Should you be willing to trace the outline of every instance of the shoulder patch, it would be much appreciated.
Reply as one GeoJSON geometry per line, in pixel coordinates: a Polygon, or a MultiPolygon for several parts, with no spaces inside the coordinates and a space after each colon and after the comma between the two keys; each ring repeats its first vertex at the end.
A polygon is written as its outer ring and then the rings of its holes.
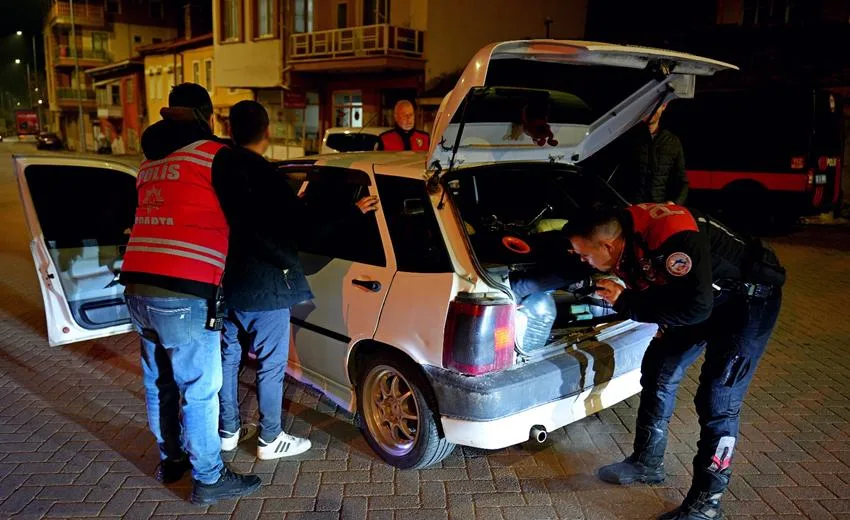
{"type": "Polygon", "coordinates": [[[686,254],[682,252],[675,252],[667,257],[665,263],[667,271],[673,276],[680,277],[687,275],[691,271],[692,265],[692,259],[686,254]]]}

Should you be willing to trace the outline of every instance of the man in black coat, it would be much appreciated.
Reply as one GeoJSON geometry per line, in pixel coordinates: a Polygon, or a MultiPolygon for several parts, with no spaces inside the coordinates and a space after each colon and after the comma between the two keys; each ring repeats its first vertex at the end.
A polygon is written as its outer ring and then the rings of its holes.
{"type": "MultiPolygon", "coordinates": [[[[292,436],[282,430],[283,382],[288,355],[290,335],[290,307],[313,297],[298,258],[297,244],[300,238],[315,230],[306,228],[321,220],[321,215],[308,215],[308,210],[286,182],[277,175],[274,166],[262,156],[269,147],[269,119],[264,107],[253,101],[241,101],[230,109],[231,134],[234,147],[229,171],[243,188],[233,197],[239,200],[238,211],[230,220],[230,242],[223,283],[224,298],[227,308],[222,339],[223,382],[220,394],[220,434],[223,452],[235,449],[239,442],[259,433],[257,455],[259,459],[266,460],[296,455],[310,449],[310,440],[292,436]],[[242,351],[239,335],[247,336],[258,361],[257,387],[260,422],[258,431],[253,424],[241,425],[238,403],[238,374],[242,351]]],[[[364,197],[351,209],[349,217],[376,210],[376,197],[364,197]]]]}
{"type": "Polygon", "coordinates": [[[660,125],[661,117],[666,108],[665,103],[648,118],[631,129],[621,140],[622,151],[618,155],[624,159],[613,181],[614,186],[623,197],[631,203],[671,202],[681,205],[687,201],[689,184],[686,171],[683,147],[678,137],[669,130],[660,125]]]}

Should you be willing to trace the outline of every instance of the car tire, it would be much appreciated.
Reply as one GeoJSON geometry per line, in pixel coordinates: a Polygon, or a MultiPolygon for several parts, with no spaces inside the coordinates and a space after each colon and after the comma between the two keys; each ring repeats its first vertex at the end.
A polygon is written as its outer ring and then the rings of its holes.
{"type": "Polygon", "coordinates": [[[420,469],[440,462],[454,450],[455,444],[449,442],[442,436],[437,423],[436,403],[429,384],[418,368],[402,355],[384,350],[365,360],[359,368],[356,389],[358,426],[370,447],[387,463],[401,469],[420,469]]]}

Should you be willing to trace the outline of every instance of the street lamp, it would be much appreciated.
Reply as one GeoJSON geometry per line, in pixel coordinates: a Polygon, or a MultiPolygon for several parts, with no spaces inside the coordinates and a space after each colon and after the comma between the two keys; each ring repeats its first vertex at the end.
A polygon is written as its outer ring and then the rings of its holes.
{"type": "MultiPolygon", "coordinates": [[[[38,58],[36,48],[36,35],[32,34],[32,55],[33,70],[35,74],[34,81],[35,79],[35,92],[38,92],[39,88],[39,79],[38,58]]],[[[38,122],[39,128],[42,128],[42,110],[40,105],[38,108],[38,122]]],[[[28,91],[30,88],[30,83],[29,62],[27,65],[27,81],[28,91]]],[[[23,36],[23,31],[19,30],[15,32],[18,37],[23,36]]],[[[32,105],[32,91],[30,91],[30,105],[32,105]]],[[[16,64],[20,64],[20,60],[16,60],[16,64]]],[[[71,16],[73,17],[73,12],[71,16]]]]}
{"type": "MultiPolygon", "coordinates": [[[[33,105],[33,101],[31,85],[30,80],[31,80],[30,75],[30,65],[28,61],[26,64],[26,81],[27,89],[29,97],[29,106],[32,107],[33,105]]],[[[21,64],[21,59],[15,59],[15,64],[21,64]]],[[[40,120],[39,123],[40,125],[40,120]]]]}

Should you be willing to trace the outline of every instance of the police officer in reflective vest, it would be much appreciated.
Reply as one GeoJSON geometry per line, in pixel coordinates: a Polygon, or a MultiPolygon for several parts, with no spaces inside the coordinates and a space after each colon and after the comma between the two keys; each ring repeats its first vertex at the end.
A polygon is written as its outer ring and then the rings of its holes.
{"type": "Polygon", "coordinates": [[[379,137],[378,150],[391,151],[401,151],[405,150],[420,151],[428,151],[430,142],[428,133],[414,129],[415,119],[415,113],[414,108],[411,102],[406,100],[402,100],[397,102],[394,108],[394,113],[395,127],[391,130],[382,133],[379,137]]]}
{"type": "Polygon", "coordinates": [[[676,392],[687,368],[705,351],[695,403],[701,427],[690,490],[680,508],[659,517],[665,519],[717,520],[722,515],[720,500],[730,481],[730,463],[736,446],[741,405],[779,314],[785,272],[772,250],[758,240],[745,239],[712,218],[671,203],[635,205],[621,211],[598,209],[569,222],[564,231],[575,253],[598,270],[613,273],[625,283],[625,287],[610,279],[597,280],[598,294],[627,319],[659,324],[659,333],[646,350],[642,365],[642,390],[638,412],[633,453],[623,461],[600,468],[599,477],[608,483],[660,482],[665,479],[663,460],[668,434],[668,424],[674,410],[676,392]]]}
{"type": "Polygon", "coordinates": [[[191,468],[193,480],[191,502],[198,504],[210,504],[222,499],[247,495],[257,490],[261,483],[258,476],[235,474],[225,467],[220,454],[218,393],[222,383],[220,348],[220,326],[216,321],[221,282],[228,247],[227,196],[233,189],[227,186],[226,156],[231,151],[215,139],[211,130],[213,109],[209,94],[201,85],[185,83],[173,88],[169,96],[169,108],[162,110],[164,119],[148,128],[142,136],[142,148],[145,155],[137,177],[138,205],[120,276],[132,321],[141,337],[141,361],[149,425],[159,445],[161,460],[156,476],[164,483],[176,482],[191,468]]]}

